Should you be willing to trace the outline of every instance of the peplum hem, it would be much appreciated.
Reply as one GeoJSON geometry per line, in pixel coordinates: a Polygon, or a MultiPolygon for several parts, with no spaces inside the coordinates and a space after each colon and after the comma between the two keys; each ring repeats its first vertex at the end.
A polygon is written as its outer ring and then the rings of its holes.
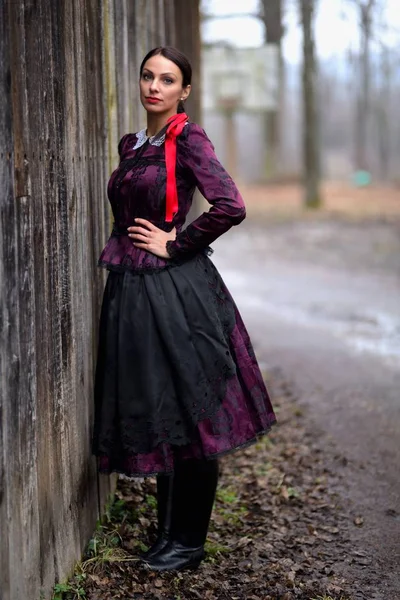
{"type": "Polygon", "coordinates": [[[131,239],[126,235],[118,235],[112,234],[101,254],[97,263],[98,267],[121,273],[127,271],[131,271],[139,273],[155,273],[182,265],[198,254],[211,256],[214,250],[209,246],[201,250],[195,251],[184,256],[174,255],[168,259],[164,259],[133,245],[131,239]]]}

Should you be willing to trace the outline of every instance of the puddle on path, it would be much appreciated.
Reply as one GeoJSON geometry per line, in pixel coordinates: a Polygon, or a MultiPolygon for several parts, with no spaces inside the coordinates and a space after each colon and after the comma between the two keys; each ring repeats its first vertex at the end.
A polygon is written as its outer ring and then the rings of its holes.
{"type": "Polygon", "coordinates": [[[382,290],[381,282],[366,278],[358,279],[346,273],[334,273],[326,270],[303,267],[274,264],[263,265],[261,269],[233,269],[226,259],[219,259],[215,262],[239,306],[264,313],[304,327],[311,327],[327,331],[341,339],[356,352],[366,352],[375,354],[394,366],[400,366],[400,292],[395,285],[382,290]]]}

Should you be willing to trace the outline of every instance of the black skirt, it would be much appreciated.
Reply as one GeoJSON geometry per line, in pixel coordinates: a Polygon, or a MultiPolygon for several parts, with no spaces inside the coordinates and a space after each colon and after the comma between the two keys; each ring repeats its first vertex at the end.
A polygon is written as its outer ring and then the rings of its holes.
{"type": "Polygon", "coordinates": [[[173,453],[186,451],[188,456],[196,455],[210,457],[241,446],[268,430],[275,420],[267,392],[246,330],[233,300],[213,262],[204,254],[198,254],[179,266],[141,273],[133,271],[109,272],[104,293],[101,313],[95,383],[95,419],[91,451],[100,458],[99,470],[108,473],[114,471],[140,476],[173,470],[173,453]]]}

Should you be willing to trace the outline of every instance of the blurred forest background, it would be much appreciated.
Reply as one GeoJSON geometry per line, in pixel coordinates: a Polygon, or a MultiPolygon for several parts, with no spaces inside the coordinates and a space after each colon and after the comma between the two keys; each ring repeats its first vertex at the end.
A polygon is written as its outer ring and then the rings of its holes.
{"type": "MultiPolygon", "coordinates": [[[[221,158],[241,181],[248,184],[272,182],[289,183],[305,181],[305,204],[312,206],[322,203],[321,181],[346,182],[357,188],[379,184],[397,186],[400,182],[398,167],[400,156],[400,72],[398,67],[400,56],[400,17],[396,16],[396,0],[253,0],[246,2],[219,0],[203,0],[201,4],[203,45],[203,70],[204,124],[221,158]],[[229,156],[233,138],[227,132],[223,105],[211,108],[207,98],[213,83],[208,76],[207,51],[216,46],[257,47],[266,44],[276,45],[278,58],[277,81],[272,83],[279,98],[275,110],[249,112],[237,106],[234,117],[236,156],[229,156]]],[[[242,83],[244,92],[250,81],[244,79],[242,83]]]]}

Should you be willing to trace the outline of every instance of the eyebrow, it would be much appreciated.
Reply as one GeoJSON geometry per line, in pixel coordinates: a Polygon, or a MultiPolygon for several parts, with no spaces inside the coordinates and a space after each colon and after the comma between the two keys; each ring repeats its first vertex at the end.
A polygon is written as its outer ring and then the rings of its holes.
{"type": "MultiPolygon", "coordinates": [[[[170,75],[177,76],[173,73],[171,72],[168,72],[160,74],[163,76],[164,75],[170,75]]],[[[148,71],[149,73],[154,74],[149,68],[146,67],[142,70],[144,71],[148,71]]]]}

